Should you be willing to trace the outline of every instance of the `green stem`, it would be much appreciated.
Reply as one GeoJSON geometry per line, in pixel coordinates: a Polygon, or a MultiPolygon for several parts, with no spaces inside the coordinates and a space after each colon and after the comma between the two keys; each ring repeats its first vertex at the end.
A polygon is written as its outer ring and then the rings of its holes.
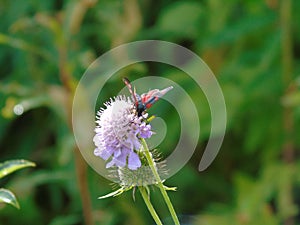
{"type": "MultiPolygon", "coordinates": [[[[293,31],[292,26],[293,22],[293,18],[292,14],[293,10],[293,0],[282,0],[280,7],[281,36],[281,44],[282,66],[282,72],[284,95],[290,95],[295,93],[296,89],[292,82],[293,82],[293,74],[294,70],[293,61],[293,31]]],[[[283,147],[283,160],[287,163],[294,163],[296,155],[295,150],[295,142],[293,138],[295,131],[295,125],[294,112],[292,106],[286,106],[283,111],[283,127],[285,135],[285,139],[283,147]]],[[[292,207],[295,205],[293,191],[293,184],[290,182],[287,186],[285,200],[280,202],[278,206],[283,208],[287,206],[292,207]]],[[[292,225],[296,224],[296,215],[291,215],[284,219],[283,225],[292,225]]]]}
{"type": "MultiPolygon", "coordinates": [[[[282,0],[281,3],[280,15],[281,23],[281,38],[282,72],[283,88],[286,95],[292,95],[296,89],[292,82],[293,82],[293,56],[292,23],[292,0],[282,0]]],[[[294,114],[293,109],[290,105],[284,108],[283,115],[283,127],[285,134],[286,139],[283,148],[283,155],[284,161],[288,163],[292,163],[295,159],[295,145],[293,139],[294,134],[295,130],[294,125],[295,127],[294,114]]]]}
{"type": "Polygon", "coordinates": [[[148,209],[153,218],[157,225],[162,225],[162,223],[159,218],[153,206],[150,201],[149,197],[144,187],[140,186],[139,185],[139,190],[148,209]]]}
{"type": "Polygon", "coordinates": [[[141,140],[144,152],[150,168],[157,182],[157,186],[158,186],[164,199],[169,210],[172,218],[175,224],[176,225],[180,225],[180,223],[177,216],[172,204],[168,195],[164,187],[160,177],[158,173],[153,160],[151,154],[147,145],[146,141],[142,138],[141,140]]]}

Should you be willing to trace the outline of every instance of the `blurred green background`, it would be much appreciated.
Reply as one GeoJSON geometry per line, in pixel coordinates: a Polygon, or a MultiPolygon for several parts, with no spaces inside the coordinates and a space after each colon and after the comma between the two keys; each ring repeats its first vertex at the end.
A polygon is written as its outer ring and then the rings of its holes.
{"type": "MultiPolygon", "coordinates": [[[[198,164],[209,136],[210,112],[193,80],[170,67],[156,63],[143,63],[131,66],[110,80],[110,88],[104,89],[99,105],[119,91],[124,85],[119,77],[126,76],[132,80],[149,75],[163,76],[173,80],[186,89],[198,108],[201,125],[201,134],[196,153],[186,166],[165,183],[170,186],[177,186],[179,191],[170,193],[170,197],[183,224],[208,225],[275,225],[280,224],[289,225],[300,224],[300,153],[300,87],[300,0],[231,0],[173,1],[127,0],[123,1],[71,0],[40,1],[36,0],[16,1],[0,0],[0,161],[23,158],[35,162],[37,167],[24,169],[0,180],[0,187],[6,187],[15,193],[22,209],[18,210],[8,205],[0,204],[0,224],[63,225],[95,224],[106,225],[146,225],[154,223],[139,194],[134,202],[130,192],[115,198],[97,200],[98,196],[111,192],[111,182],[101,177],[84,162],[75,144],[71,126],[72,97],[77,83],[86,69],[97,57],[116,46],[135,40],[156,39],[174,42],[190,49],[199,55],[214,72],[224,93],[228,114],[227,130],[223,145],[218,156],[211,166],[203,172],[198,172],[198,164]]],[[[154,187],[151,199],[159,214],[166,224],[172,224],[159,192],[154,187]]],[[[166,118],[171,129],[178,125],[178,115],[172,110],[165,112],[162,101],[150,110],[166,118]]],[[[165,155],[176,143],[178,134],[168,136],[160,148],[165,155]]]]}

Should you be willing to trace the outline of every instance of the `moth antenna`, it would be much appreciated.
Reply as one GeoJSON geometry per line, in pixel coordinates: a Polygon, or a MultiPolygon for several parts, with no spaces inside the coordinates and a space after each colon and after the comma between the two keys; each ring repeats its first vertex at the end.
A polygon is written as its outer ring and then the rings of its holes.
{"type": "Polygon", "coordinates": [[[133,95],[135,103],[137,104],[138,101],[136,97],[136,88],[134,86],[133,91],[133,95]]]}
{"type": "Polygon", "coordinates": [[[128,88],[131,95],[132,95],[133,99],[135,102],[136,105],[138,101],[137,100],[136,95],[136,91],[135,87],[132,87],[132,85],[128,78],[124,77],[122,79],[125,84],[128,88]]]}

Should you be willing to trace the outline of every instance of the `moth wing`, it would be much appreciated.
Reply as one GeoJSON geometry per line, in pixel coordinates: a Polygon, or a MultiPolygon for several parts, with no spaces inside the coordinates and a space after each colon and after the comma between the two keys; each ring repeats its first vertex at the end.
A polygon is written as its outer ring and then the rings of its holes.
{"type": "Polygon", "coordinates": [[[164,95],[174,87],[170,86],[162,90],[157,89],[151,90],[147,93],[142,94],[141,97],[143,103],[145,104],[146,108],[149,108],[164,95]]]}

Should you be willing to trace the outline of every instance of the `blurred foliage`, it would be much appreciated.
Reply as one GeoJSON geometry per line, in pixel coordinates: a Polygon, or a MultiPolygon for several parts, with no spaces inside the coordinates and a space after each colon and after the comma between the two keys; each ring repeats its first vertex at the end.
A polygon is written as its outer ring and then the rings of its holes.
{"type": "MultiPolygon", "coordinates": [[[[35,165],[34,163],[29,161],[23,160],[11,160],[7,161],[3,162],[5,163],[0,163],[0,179],[16,171],[26,167],[34,167],[35,165]]],[[[15,196],[11,191],[4,188],[0,188],[0,202],[3,202],[11,205],[17,208],[20,208],[19,204],[15,196]]]]}
{"type": "MultiPolygon", "coordinates": [[[[224,93],[228,112],[227,131],[221,151],[215,161],[206,171],[199,173],[197,167],[210,132],[210,112],[204,96],[192,79],[180,71],[168,66],[150,62],[133,65],[121,71],[109,80],[111,88],[103,88],[100,105],[124,86],[120,77],[126,76],[133,80],[142,76],[157,75],[171,79],[183,87],[194,101],[200,115],[201,133],[198,148],[194,156],[184,168],[165,183],[171,186],[178,186],[178,191],[169,195],[184,224],[207,225],[246,224],[291,225],[300,223],[299,203],[300,171],[299,151],[300,147],[300,28],[300,0],[232,0],[225,2],[220,0],[184,1],[115,0],[109,1],[91,0],[17,1],[1,0],[0,5],[0,110],[0,139],[1,161],[17,158],[27,158],[39,165],[34,171],[23,170],[1,180],[1,185],[15,192],[22,207],[19,211],[1,204],[0,224],[37,224],[61,225],[94,224],[109,225],[126,224],[135,225],[154,224],[140,196],[134,202],[130,193],[104,200],[97,200],[97,197],[111,191],[110,183],[86,166],[76,148],[71,128],[71,111],[72,95],[79,79],[90,64],[99,56],[119,44],[137,40],[154,39],[166,40],[185,46],[198,54],[214,72],[224,93]]],[[[169,130],[179,130],[179,116],[165,104],[158,103],[149,111],[158,114],[166,120],[169,130]]],[[[165,224],[170,224],[168,214],[158,193],[154,192],[151,196],[153,202],[165,224]]],[[[160,147],[164,155],[168,155],[175,145],[179,134],[169,134],[160,147]]]]}

